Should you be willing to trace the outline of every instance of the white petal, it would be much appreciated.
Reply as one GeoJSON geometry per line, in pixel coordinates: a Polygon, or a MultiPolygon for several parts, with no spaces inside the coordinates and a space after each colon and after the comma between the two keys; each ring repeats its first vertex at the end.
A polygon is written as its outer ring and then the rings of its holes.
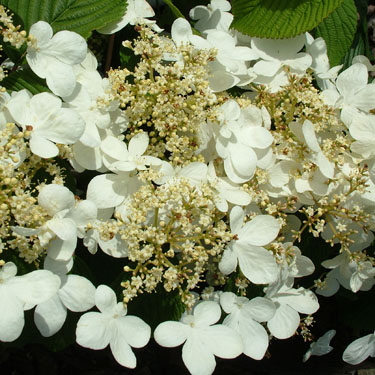
{"type": "Polygon", "coordinates": [[[240,81],[237,77],[230,73],[223,70],[217,70],[212,72],[212,73],[209,77],[209,85],[210,89],[214,92],[217,92],[224,91],[234,86],[240,81]]]}
{"type": "Polygon", "coordinates": [[[53,61],[53,58],[46,56],[43,54],[39,53],[33,49],[28,49],[26,57],[27,62],[29,65],[32,71],[38,76],[42,78],[46,78],[46,72],[48,71],[48,67],[50,63],[50,61],[53,61]]]}
{"type": "Polygon", "coordinates": [[[284,64],[300,72],[304,72],[306,70],[311,66],[312,62],[312,58],[309,54],[303,53],[298,53],[293,59],[289,59],[284,62],[284,64]]]}
{"type": "Polygon", "coordinates": [[[151,335],[151,327],[138,317],[129,315],[130,316],[123,316],[116,319],[116,325],[118,332],[117,334],[125,340],[131,347],[140,348],[145,346],[149,342],[151,335]]]}
{"type": "Polygon", "coordinates": [[[243,311],[247,313],[255,320],[259,322],[265,322],[271,319],[276,311],[276,307],[274,303],[266,298],[260,297],[255,297],[243,306],[243,311]]]}
{"type": "Polygon", "coordinates": [[[38,204],[44,208],[50,216],[54,216],[57,213],[63,210],[72,208],[75,203],[74,195],[69,189],[64,186],[55,184],[50,184],[43,187],[40,191],[38,197],[38,204]]]}
{"type": "Polygon", "coordinates": [[[29,106],[30,100],[32,96],[30,92],[25,89],[17,92],[13,92],[11,98],[7,104],[7,108],[12,116],[16,122],[25,127],[25,126],[30,124],[30,119],[33,115],[31,110],[29,106]]]}
{"type": "Polygon", "coordinates": [[[278,71],[282,64],[278,61],[267,61],[261,60],[254,65],[254,70],[257,75],[260,75],[270,77],[274,76],[278,71]]]}
{"type": "Polygon", "coordinates": [[[211,326],[203,330],[201,334],[204,334],[204,339],[207,344],[207,348],[216,356],[229,359],[234,358],[240,355],[243,350],[243,346],[242,341],[239,334],[231,328],[220,324],[216,324],[218,325],[211,326]]]}
{"type": "Polygon", "coordinates": [[[12,278],[8,283],[12,288],[14,295],[18,297],[23,302],[31,304],[38,304],[46,301],[56,294],[60,286],[60,278],[47,270],[37,270],[24,275],[12,278]]]}
{"type": "Polygon", "coordinates": [[[241,230],[239,236],[240,241],[245,241],[257,246],[262,246],[266,245],[274,240],[277,236],[280,230],[280,226],[277,220],[273,216],[267,215],[258,215],[245,225],[241,230]]]}
{"type": "Polygon", "coordinates": [[[196,305],[193,312],[194,316],[194,321],[195,325],[201,327],[211,325],[216,323],[220,319],[221,313],[220,305],[216,302],[212,301],[203,301],[196,305]]]}
{"type": "Polygon", "coordinates": [[[87,44],[83,37],[78,34],[74,32],[64,30],[58,32],[53,36],[51,41],[51,45],[48,49],[48,53],[52,55],[62,62],[69,65],[73,65],[81,63],[85,59],[87,52],[87,44]]]}
{"type": "Polygon", "coordinates": [[[294,276],[297,277],[301,277],[309,275],[313,273],[315,269],[315,266],[313,262],[308,257],[304,256],[297,256],[295,261],[298,270],[298,274],[294,276]]]}
{"type": "Polygon", "coordinates": [[[356,63],[341,73],[338,77],[336,81],[336,86],[341,95],[348,96],[346,97],[353,95],[367,85],[368,77],[368,72],[366,66],[360,63],[356,63]]]}
{"type": "Polygon", "coordinates": [[[251,196],[246,192],[242,190],[236,185],[232,183],[228,180],[228,181],[222,179],[218,182],[217,188],[224,199],[233,204],[245,206],[249,204],[251,201],[251,196]]]}
{"type": "Polygon", "coordinates": [[[225,250],[224,251],[222,258],[219,264],[219,270],[225,275],[227,275],[231,273],[236,269],[238,262],[236,253],[235,253],[230,247],[225,250]]]}
{"type": "Polygon", "coordinates": [[[50,258],[51,257],[46,257],[44,261],[44,269],[48,270],[60,276],[64,276],[72,269],[73,265],[73,260],[72,258],[67,261],[56,261],[50,258]]]}
{"type": "Polygon", "coordinates": [[[334,176],[334,163],[330,162],[327,157],[322,153],[324,152],[318,152],[313,160],[318,166],[322,174],[327,178],[332,179],[334,176]]]}
{"type": "Polygon", "coordinates": [[[77,324],[76,335],[76,340],[79,345],[96,350],[104,349],[109,343],[111,336],[111,332],[108,328],[108,320],[103,314],[96,312],[90,312],[81,316],[77,324]]]}
{"type": "Polygon", "coordinates": [[[231,232],[234,234],[238,234],[241,230],[242,226],[244,222],[244,212],[242,208],[238,206],[234,206],[236,207],[233,207],[230,213],[230,222],[231,232]]]}
{"type": "Polygon", "coordinates": [[[340,96],[336,89],[326,89],[328,90],[324,90],[321,95],[322,95],[323,101],[328,105],[335,106],[336,103],[340,96]]]}
{"type": "Polygon", "coordinates": [[[372,332],[372,334],[367,335],[356,340],[349,345],[346,349],[343,354],[343,359],[344,361],[353,365],[357,365],[365,360],[370,356],[375,357],[375,336],[372,332]]]}
{"type": "Polygon", "coordinates": [[[62,240],[58,238],[55,239],[49,242],[47,250],[47,256],[50,257],[55,260],[60,261],[69,261],[69,260],[72,256],[76,248],[77,242],[77,237],[75,236],[70,238],[66,240],[62,240]]]}
{"type": "Polygon", "coordinates": [[[366,86],[352,98],[351,99],[349,104],[355,107],[364,111],[369,111],[375,107],[374,101],[370,99],[373,98],[375,94],[375,84],[371,83],[366,86]]]}
{"type": "Polygon", "coordinates": [[[122,29],[129,23],[132,19],[131,15],[126,12],[120,20],[113,22],[110,23],[103,27],[99,29],[97,29],[98,32],[102,34],[113,34],[122,29]]]}
{"type": "Polygon", "coordinates": [[[59,61],[56,58],[48,67],[46,73],[46,79],[47,85],[54,94],[62,97],[66,97],[72,94],[76,85],[76,78],[72,67],[59,61]]]}
{"type": "Polygon", "coordinates": [[[243,274],[252,282],[256,284],[265,284],[273,282],[277,279],[278,269],[275,259],[272,253],[261,247],[253,246],[249,244],[237,242],[236,245],[236,251],[240,268],[243,274]]]}
{"type": "Polygon", "coordinates": [[[0,341],[9,342],[16,340],[20,336],[24,326],[24,316],[23,303],[17,298],[9,291],[5,290],[6,289],[0,285],[0,303],[1,307],[0,312],[0,341]]]}
{"type": "Polygon", "coordinates": [[[57,295],[47,301],[38,305],[37,306],[34,312],[34,320],[37,327],[41,334],[45,337],[49,337],[53,335],[60,330],[64,323],[67,315],[67,311],[57,295]]]}
{"type": "Polygon", "coordinates": [[[52,158],[58,155],[59,151],[56,145],[50,141],[32,133],[31,136],[29,143],[32,153],[43,158],[52,158]]]}
{"type": "Polygon", "coordinates": [[[78,141],[73,145],[73,149],[74,157],[78,164],[84,168],[90,170],[99,170],[102,166],[102,155],[99,147],[94,147],[96,148],[89,147],[78,141]]]}
{"type": "Polygon", "coordinates": [[[7,262],[2,268],[1,266],[0,272],[1,280],[5,281],[3,280],[9,279],[13,277],[17,274],[17,266],[12,262],[7,262]]]}
{"type": "Polygon", "coordinates": [[[238,327],[238,331],[243,339],[244,350],[244,354],[254,359],[259,360],[263,358],[266,351],[268,347],[269,342],[268,335],[264,327],[260,324],[256,322],[249,317],[243,317],[238,327]]]}
{"type": "Polygon", "coordinates": [[[316,152],[320,152],[321,150],[315,134],[314,126],[313,125],[309,120],[305,120],[302,126],[302,130],[305,141],[307,145],[312,151],[316,152]]]}
{"type": "Polygon", "coordinates": [[[251,178],[254,172],[256,165],[257,157],[253,149],[240,143],[236,143],[234,146],[230,147],[231,162],[236,173],[239,174],[239,177],[246,177],[251,178]]]}
{"type": "Polygon", "coordinates": [[[129,143],[128,147],[129,153],[133,156],[138,156],[143,155],[147,148],[149,143],[149,138],[147,134],[148,133],[143,132],[142,133],[138,133],[134,136],[132,138],[129,143]]]}
{"type": "Polygon", "coordinates": [[[277,309],[275,314],[267,324],[270,331],[276,338],[282,339],[286,339],[290,337],[294,334],[300,323],[300,319],[299,315],[295,310],[290,307],[286,305],[280,305],[277,309]]]}
{"type": "Polygon", "coordinates": [[[191,375],[208,375],[212,374],[216,366],[216,362],[213,354],[208,350],[205,342],[200,335],[191,335],[186,342],[183,347],[182,352],[182,358],[184,363],[188,369],[191,375]]]}
{"type": "Polygon", "coordinates": [[[185,342],[187,338],[189,327],[184,324],[180,322],[171,321],[167,321],[159,324],[156,328],[154,332],[154,338],[158,344],[164,347],[175,347],[180,345],[185,342]]]}
{"type": "Polygon", "coordinates": [[[41,137],[48,139],[56,143],[68,144],[72,144],[76,142],[80,138],[83,133],[85,129],[85,123],[81,116],[74,110],[69,108],[61,108],[57,110],[50,114],[46,121],[42,124],[38,126],[34,133],[41,137]]]}
{"type": "Polygon", "coordinates": [[[370,141],[375,142],[375,122],[372,117],[362,116],[358,116],[355,122],[350,126],[349,131],[351,136],[355,139],[363,142],[370,141]]]}
{"type": "Polygon", "coordinates": [[[50,93],[45,92],[35,95],[31,98],[29,103],[30,107],[36,116],[43,121],[48,119],[52,112],[58,111],[61,107],[62,104],[61,99],[50,93]]]}
{"type": "Polygon", "coordinates": [[[128,160],[128,154],[129,154],[127,149],[126,144],[117,138],[112,136],[107,136],[101,144],[100,147],[103,152],[115,160],[124,161],[128,160]]]}
{"type": "Polygon", "coordinates": [[[182,43],[189,43],[189,38],[192,34],[191,26],[187,20],[183,18],[177,18],[173,23],[171,29],[171,33],[173,41],[178,45],[182,43]]]}
{"type": "Polygon", "coordinates": [[[76,226],[75,222],[71,219],[68,219],[65,218],[61,219],[53,219],[49,220],[46,224],[47,227],[57,235],[60,239],[65,240],[69,240],[77,236],[76,226]]]}
{"type": "Polygon", "coordinates": [[[270,132],[266,129],[260,126],[249,126],[241,131],[241,138],[242,142],[252,147],[257,148],[264,149],[270,146],[273,142],[273,137],[270,132]]]}
{"type": "Polygon", "coordinates": [[[228,314],[235,312],[238,310],[238,306],[236,303],[236,302],[238,298],[234,293],[230,292],[225,292],[220,295],[220,303],[224,311],[228,314]]]}
{"type": "Polygon", "coordinates": [[[95,303],[98,308],[101,312],[111,312],[116,307],[117,303],[117,298],[115,292],[109,287],[105,285],[99,285],[95,293],[95,303]]]}
{"type": "Polygon", "coordinates": [[[47,22],[43,21],[37,21],[39,22],[33,24],[30,28],[29,34],[34,36],[37,40],[38,41],[38,45],[43,46],[47,44],[50,40],[52,38],[53,32],[52,28],[47,22]]]}
{"type": "Polygon", "coordinates": [[[315,312],[319,309],[319,305],[318,300],[314,293],[301,287],[302,288],[296,289],[287,289],[283,292],[276,295],[273,299],[274,302],[278,302],[282,304],[287,304],[295,310],[301,313],[307,314],[311,314],[315,312]]]}
{"type": "Polygon", "coordinates": [[[123,202],[127,194],[127,181],[125,180],[125,176],[121,175],[109,174],[105,174],[94,177],[90,182],[87,189],[87,199],[92,201],[96,204],[98,208],[108,208],[117,206],[123,202]]]}
{"type": "Polygon", "coordinates": [[[92,308],[95,304],[95,288],[93,284],[87,279],[81,276],[75,275],[69,275],[64,278],[64,282],[58,293],[59,296],[66,307],[70,310],[75,312],[79,312],[86,311],[92,308]]]}
{"type": "Polygon", "coordinates": [[[66,217],[71,219],[78,225],[76,226],[85,225],[91,220],[95,220],[96,219],[98,210],[96,206],[92,201],[87,200],[83,200],[79,202],[77,206],[70,210],[70,211],[66,217]]]}
{"type": "Polygon", "coordinates": [[[110,347],[113,355],[117,362],[121,365],[130,368],[136,368],[136,358],[129,344],[122,338],[118,332],[110,341],[110,347]]]}

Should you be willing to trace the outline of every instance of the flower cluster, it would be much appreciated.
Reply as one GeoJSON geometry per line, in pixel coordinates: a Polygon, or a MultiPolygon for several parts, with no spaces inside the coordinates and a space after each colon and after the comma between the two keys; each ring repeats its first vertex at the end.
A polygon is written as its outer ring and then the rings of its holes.
{"type": "MultiPolygon", "coordinates": [[[[375,260],[371,249],[375,228],[375,120],[374,83],[368,83],[369,60],[358,56],[347,70],[329,66],[324,40],[307,34],[281,41],[247,37],[229,28],[232,18],[228,0],[212,0],[210,4],[192,9],[189,16],[196,21],[194,33],[186,19],[177,18],[168,36],[150,19],[154,11],[142,0],[129,1],[127,13],[116,25],[107,25],[101,32],[112,33],[129,23],[134,24],[139,37],[122,43],[137,62],[131,67],[111,69],[105,79],[99,73],[97,60],[82,37],[70,31],[53,32],[50,25],[42,20],[31,26],[29,35],[11,26],[11,19],[1,7],[2,32],[16,48],[27,41],[26,61],[33,72],[45,81],[49,91],[33,94],[26,89],[1,93],[0,132],[0,231],[1,239],[0,298],[10,308],[0,312],[0,341],[14,341],[22,332],[24,311],[35,307],[34,322],[43,336],[51,336],[62,328],[68,311],[85,312],[96,306],[100,312],[87,312],[79,318],[76,334],[79,345],[99,350],[109,345],[117,362],[133,369],[137,362],[131,348],[147,345],[151,335],[150,323],[128,313],[142,293],[142,299],[160,293],[164,299],[177,299],[175,321],[161,317],[153,336],[160,345],[169,347],[181,345],[183,361],[192,374],[212,374],[216,357],[233,358],[242,353],[257,360],[263,359],[272,338],[286,339],[297,333],[311,341],[312,316],[319,308],[318,295],[331,297],[342,287],[354,293],[370,290],[375,283],[375,260]],[[94,259],[99,249],[121,266],[124,271],[96,288],[86,276],[70,273],[85,247],[94,259]],[[299,280],[314,273],[316,265],[297,245],[305,237],[319,238],[333,248],[324,257],[325,274],[308,286],[299,280]],[[36,267],[32,272],[16,277],[16,257],[36,267]],[[77,190],[67,182],[74,177],[79,181],[77,190]],[[109,284],[122,292],[121,303],[109,284]]],[[[348,346],[343,359],[355,364],[374,352],[373,333],[348,346]]],[[[311,346],[305,358],[330,352],[331,331],[311,346]]]]}

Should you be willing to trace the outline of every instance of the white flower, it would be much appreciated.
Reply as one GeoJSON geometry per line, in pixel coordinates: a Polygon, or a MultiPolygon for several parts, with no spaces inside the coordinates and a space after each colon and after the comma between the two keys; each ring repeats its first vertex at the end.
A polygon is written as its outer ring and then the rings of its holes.
{"type": "Polygon", "coordinates": [[[84,121],[78,113],[72,109],[62,107],[62,103],[59,98],[50,93],[41,93],[32,97],[30,93],[25,89],[13,94],[13,95],[7,106],[10,113],[17,123],[23,126],[24,130],[31,130],[30,143],[30,148],[33,153],[43,158],[51,158],[57,156],[59,151],[55,143],[68,144],[73,144],[80,138],[83,133],[85,126],[84,121]]]}
{"type": "Polygon", "coordinates": [[[145,153],[149,143],[148,133],[142,132],[133,136],[129,142],[128,146],[117,138],[109,136],[102,142],[100,147],[104,154],[104,162],[109,169],[115,172],[129,172],[136,169],[141,170],[147,169],[146,166],[153,165],[161,165],[161,160],[152,156],[142,155],[145,153]]]}
{"type": "Polygon", "coordinates": [[[196,305],[191,314],[184,313],[179,322],[171,321],[167,321],[159,324],[154,333],[154,338],[159,345],[166,347],[173,347],[178,346],[184,343],[182,350],[182,358],[184,363],[192,375],[210,375],[214,371],[216,364],[215,355],[222,358],[234,358],[241,354],[243,349],[241,338],[235,331],[228,327],[220,324],[214,324],[221,318],[221,310],[218,303],[211,301],[205,301],[196,305]]]}
{"type": "Polygon", "coordinates": [[[300,321],[299,313],[310,314],[314,313],[318,310],[319,306],[318,300],[314,293],[301,287],[297,289],[293,288],[279,280],[279,281],[269,286],[266,291],[266,297],[273,301],[277,308],[273,317],[268,321],[267,326],[272,335],[280,339],[286,339],[292,336],[295,332],[299,325],[300,321]]]}
{"type": "Polygon", "coordinates": [[[365,360],[370,356],[375,358],[375,332],[360,338],[356,340],[349,345],[344,352],[342,357],[344,361],[353,365],[357,365],[365,360]]]}
{"type": "Polygon", "coordinates": [[[273,241],[278,235],[280,228],[279,224],[275,218],[269,215],[259,215],[244,225],[244,212],[239,206],[235,206],[231,211],[230,216],[230,222],[231,232],[236,236],[225,250],[222,258],[219,264],[219,268],[222,273],[226,275],[232,273],[236,268],[238,263],[243,274],[252,282],[256,284],[264,284],[272,282],[277,279],[278,269],[275,259],[272,253],[268,251],[263,247],[273,241]]]}
{"type": "Polygon", "coordinates": [[[97,30],[99,32],[103,34],[113,34],[122,29],[129,24],[134,25],[138,22],[142,22],[148,24],[153,24],[154,22],[146,19],[146,18],[153,17],[155,14],[152,8],[149,3],[145,0],[127,0],[127,5],[126,10],[124,14],[118,21],[112,22],[101,28],[97,30]]]}
{"type": "Polygon", "coordinates": [[[77,226],[73,219],[65,217],[68,213],[74,207],[75,201],[73,193],[67,188],[63,186],[54,184],[50,184],[45,186],[40,192],[38,196],[38,202],[53,218],[45,223],[38,235],[40,240],[48,245],[47,253],[48,257],[57,260],[68,261],[72,256],[77,244],[77,226]]]}
{"type": "Polygon", "coordinates": [[[294,38],[280,39],[253,38],[251,42],[251,46],[255,53],[257,53],[261,60],[254,65],[254,72],[258,75],[269,77],[275,76],[279,71],[282,66],[289,66],[294,71],[300,73],[304,73],[308,67],[310,67],[312,60],[311,56],[303,52],[299,52],[303,47],[305,43],[305,35],[302,34],[294,38]]]}
{"type": "Polygon", "coordinates": [[[223,0],[211,0],[210,4],[207,5],[207,7],[202,5],[197,6],[191,9],[189,13],[190,18],[194,20],[199,20],[195,23],[194,28],[203,33],[205,30],[214,29],[224,31],[228,31],[231,24],[233,20],[233,15],[229,12],[231,9],[231,5],[229,1],[223,0]]]}
{"type": "Polygon", "coordinates": [[[73,91],[76,84],[76,78],[72,66],[80,63],[84,60],[87,50],[87,45],[84,39],[76,33],[69,31],[60,31],[53,36],[53,31],[50,25],[43,21],[39,21],[31,26],[30,31],[32,38],[32,42],[28,45],[26,58],[29,65],[33,72],[42,78],[45,78],[48,86],[54,94],[61,96],[69,96],[73,91]]]}
{"type": "Polygon", "coordinates": [[[127,311],[122,302],[117,303],[116,295],[112,289],[105,285],[100,285],[95,292],[95,303],[100,312],[89,312],[81,316],[77,324],[76,335],[77,343],[82,346],[96,350],[104,349],[109,344],[113,355],[117,362],[123,366],[130,368],[136,368],[136,358],[131,347],[140,348],[146,345],[150,339],[151,329],[146,323],[136,316],[126,316],[127,311]]]}
{"type": "Polygon", "coordinates": [[[42,227],[38,228],[11,227],[13,231],[21,235],[26,236],[37,235],[40,241],[41,246],[47,246],[47,256],[53,259],[58,260],[68,261],[71,257],[76,247],[77,241],[77,226],[73,219],[65,217],[74,206],[75,202],[74,195],[70,190],[63,186],[54,184],[50,184],[42,188],[38,196],[38,204],[45,209],[52,218],[45,223],[42,227]]]}
{"type": "Polygon", "coordinates": [[[167,183],[172,184],[178,179],[184,179],[188,181],[192,185],[198,187],[201,183],[206,181],[207,169],[207,165],[201,162],[192,162],[182,168],[178,166],[174,167],[168,162],[162,161],[159,169],[158,170],[158,174],[161,176],[153,181],[160,185],[167,183]]]}
{"type": "Polygon", "coordinates": [[[245,297],[239,297],[234,294],[229,292],[226,292],[220,295],[220,303],[224,311],[229,315],[224,319],[223,324],[232,328],[239,333],[243,341],[244,347],[244,354],[254,359],[259,360],[263,358],[268,346],[269,341],[267,332],[260,322],[265,322],[272,318],[275,312],[276,308],[273,302],[261,297],[257,297],[251,300],[245,297]]]}
{"type": "Polygon", "coordinates": [[[328,89],[323,91],[322,94],[324,101],[329,105],[335,106],[337,108],[341,108],[341,119],[349,128],[354,118],[358,115],[359,111],[368,112],[375,107],[373,99],[375,92],[375,84],[368,84],[368,74],[367,67],[360,63],[355,63],[339,75],[336,80],[336,89],[328,89]]]}
{"type": "MultiPolygon", "coordinates": [[[[208,30],[206,39],[199,37],[190,38],[190,42],[198,49],[208,49],[215,48],[217,51],[216,59],[215,63],[211,65],[211,70],[215,77],[209,80],[217,86],[216,80],[220,78],[215,76],[215,71],[221,72],[226,71],[236,77],[243,76],[247,76],[248,73],[245,61],[257,60],[258,56],[257,52],[248,47],[236,46],[236,39],[227,32],[219,30],[208,30]]],[[[240,79],[236,78],[235,84],[239,83],[240,79]]]]}
{"type": "Polygon", "coordinates": [[[55,295],[60,285],[60,281],[59,277],[46,270],[37,270],[21,276],[16,276],[17,268],[14,263],[8,261],[0,270],[0,341],[10,342],[16,340],[20,335],[24,326],[24,311],[26,305],[33,306],[36,304],[42,303],[55,295]]]}
{"type": "Polygon", "coordinates": [[[72,274],[66,275],[71,269],[73,265],[73,260],[65,261],[55,261],[47,257],[44,263],[44,268],[52,272],[60,278],[61,282],[61,287],[53,297],[42,303],[38,304],[34,312],[34,321],[41,334],[45,337],[50,337],[60,330],[64,323],[67,315],[67,309],[76,312],[86,311],[92,308],[95,303],[94,299],[95,291],[94,285],[87,279],[81,276],[72,274]]]}
{"type": "MultiPolygon", "coordinates": [[[[241,110],[238,104],[233,100],[229,100],[220,107],[221,115],[219,119],[220,123],[219,129],[215,131],[216,150],[218,154],[224,161],[224,167],[226,174],[231,181],[235,183],[244,183],[251,179],[259,162],[258,157],[258,152],[261,158],[266,155],[273,141],[272,135],[263,125],[267,120],[266,109],[260,110],[253,105],[241,110]]],[[[270,154],[272,158],[272,151],[270,154]]]]}
{"type": "Polygon", "coordinates": [[[333,349],[333,348],[330,344],[331,339],[335,336],[336,332],[335,330],[329,330],[315,342],[311,343],[309,348],[303,357],[303,362],[306,362],[312,355],[321,356],[330,353],[333,349]]]}
{"type": "Polygon", "coordinates": [[[289,127],[296,137],[302,142],[306,144],[310,151],[310,155],[308,155],[308,158],[319,167],[320,172],[327,178],[333,179],[334,173],[334,169],[335,165],[331,162],[328,159],[323,153],[320,147],[315,131],[313,123],[309,120],[305,120],[301,127],[300,123],[292,122],[289,125],[289,127]]]}
{"type": "Polygon", "coordinates": [[[294,278],[303,277],[311,274],[315,271],[315,266],[313,262],[307,257],[302,255],[300,249],[292,244],[291,242],[282,243],[282,247],[284,248],[284,253],[281,258],[282,259],[281,266],[282,271],[284,279],[290,279],[290,282],[293,282],[294,278]],[[288,253],[288,256],[284,255],[288,253]]]}
{"type": "Polygon", "coordinates": [[[99,209],[111,208],[119,206],[124,201],[126,197],[137,191],[142,184],[136,176],[130,176],[128,172],[123,172],[118,174],[106,174],[95,176],[90,182],[87,189],[87,199],[94,202],[99,209]]]}

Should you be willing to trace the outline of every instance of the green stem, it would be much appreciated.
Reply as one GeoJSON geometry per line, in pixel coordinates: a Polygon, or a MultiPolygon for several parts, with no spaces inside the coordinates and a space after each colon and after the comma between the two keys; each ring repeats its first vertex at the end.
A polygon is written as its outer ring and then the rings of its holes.
{"type": "Polygon", "coordinates": [[[164,0],[164,3],[168,5],[172,12],[176,17],[177,18],[185,18],[185,17],[177,7],[173,4],[171,0],[164,0]]]}
{"type": "Polygon", "coordinates": [[[159,207],[155,208],[155,212],[154,223],[154,227],[157,227],[158,225],[158,218],[159,208],[157,208],[159,207]]]}

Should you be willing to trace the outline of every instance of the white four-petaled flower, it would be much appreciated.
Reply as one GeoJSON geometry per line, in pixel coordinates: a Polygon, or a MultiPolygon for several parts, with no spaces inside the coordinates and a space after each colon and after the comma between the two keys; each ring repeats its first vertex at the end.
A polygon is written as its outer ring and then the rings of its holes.
{"type": "Polygon", "coordinates": [[[109,344],[113,355],[117,362],[123,366],[131,368],[136,368],[136,358],[131,347],[139,348],[144,346],[148,343],[151,333],[150,327],[142,320],[135,316],[127,316],[127,311],[122,302],[117,303],[117,299],[113,290],[105,285],[100,285],[95,292],[95,303],[100,312],[89,312],[81,316],[77,324],[76,335],[77,343],[82,346],[96,350],[103,349],[109,344]]]}
{"type": "Polygon", "coordinates": [[[39,21],[31,26],[30,33],[32,40],[28,45],[26,58],[29,65],[35,74],[42,78],[45,78],[48,86],[54,94],[61,96],[67,96],[72,93],[76,85],[76,78],[73,69],[73,65],[81,63],[86,56],[87,50],[87,44],[83,37],[74,32],[64,30],[57,33],[53,36],[53,32],[52,28],[47,22],[39,21]]]}
{"type": "Polygon", "coordinates": [[[182,351],[182,358],[184,363],[192,375],[210,375],[214,371],[216,364],[215,355],[222,358],[234,358],[241,354],[243,349],[242,341],[237,332],[226,326],[217,323],[221,315],[221,310],[218,303],[211,301],[205,301],[196,305],[191,315],[186,313],[182,317],[179,322],[173,321],[167,321],[160,324],[155,330],[154,335],[156,342],[162,346],[169,347],[173,347],[178,346],[184,343],[182,351]]]}

